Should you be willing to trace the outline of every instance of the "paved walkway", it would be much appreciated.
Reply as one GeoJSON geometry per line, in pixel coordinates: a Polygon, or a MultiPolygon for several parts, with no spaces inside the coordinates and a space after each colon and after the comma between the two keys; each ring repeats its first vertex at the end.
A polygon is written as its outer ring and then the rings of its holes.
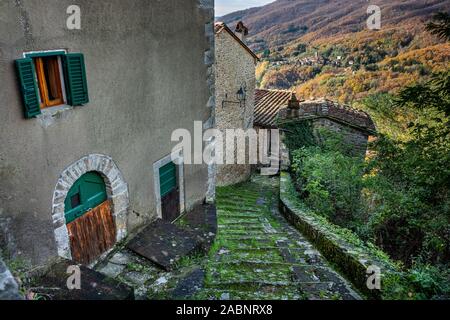
{"type": "Polygon", "coordinates": [[[218,234],[208,256],[194,256],[181,261],[177,270],[173,272],[164,272],[143,259],[124,249],[115,254],[108,264],[99,268],[103,272],[136,288],[138,298],[161,299],[183,298],[188,299],[219,299],[223,300],[246,299],[360,299],[358,295],[351,287],[348,282],[332,269],[326,261],[300,233],[288,224],[278,211],[278,178],[255,176],[251,182],[232,187],[218,188],[217,197],[218,234]]]}
{"type": "Polygon", "coordinates": [[[236,186],[218,189],[217,202],[219,230],[216,242],[212,249],[206,271],[205,291],[200,294],[204,297],[212,296],[218,298],[241,299],[358,299],[359,297],[347,282],[330,267],[324,259],[302,235],[287,223],[278,211],[278,178],[255,176],[251,182],[236,186]]]}

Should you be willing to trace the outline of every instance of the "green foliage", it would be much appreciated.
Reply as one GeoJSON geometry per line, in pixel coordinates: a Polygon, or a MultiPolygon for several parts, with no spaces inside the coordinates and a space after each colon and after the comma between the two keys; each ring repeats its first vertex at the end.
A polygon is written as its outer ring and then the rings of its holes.
{"type": "Polygon", "coordinates": [[[302,193],[307,204],[321,214],[327,217],[332,221],[339,225],[345,225],[351,229],[360,224],[359,218],[360,206],[360,197],[362,186],[362,165],[361,161],[344,155],[337,151],[324,151],[319,148],[311,147],[301,149],[294,151],[292,168],[296,178],[297,185],[301,186],[302,193]]]}
{"type": "MultiPolygon", "coordinates": [[[[352,157],[342,138],[334,133],[324,131],[317,134],[318,145],[311,144],[303,145],[294,137],[290,138],[299,148],[292,152],[293,159],[292,166],[296,185],[305,204],[334,223],[351,229],[364,240],[375,243],[393,258],[404,263],[408,269],[398,274],[390,274],[384,281],[388,289],[383,294],[386,299],[426,299],[448,297],[450,293],[448,269],[450,262],[450,202],[449,198],[450,182],[450,122],[448,116],[434,104],[425,100],[419,106],[409,102],[403,105],[396,103],[400,98],[380,93],[365,100],[363,108],[371,113],[382,131],[376,142],[371,146],[373,156],[365,163],[352,157]]],[[[430,101],[444,94],[436,91],[430,94],[430,101]]]]}
{"type": "Polygon", "coordinates": [[[303,147],[312,146],[316,144],[315,139],[313,131],[313,126],[311,121],[300,121],[302,122],[297,122],[279,123],[279,127],[283,129],[286,137],[285,142],[289,150],[295,150],[299,149],[303,147]]]}
{"type": "Polygon", "coordinates": [[[446,70],[448,71],[435,74],[432,77],[430,81],[409,86],[401,91],[395,101],[397,106],[420,109],[433,107],[440,111],[444,112],[446,116],[450,116],[450,70],[446,70]]]}
{"type": "Polygon", "coordinates": [[[361,190],[363,186],[362,176],[364,168],[363,163],[359,158],[353,158],[349,155],[351,151],[340,135],[323,130],[319,135],[319,146],[305,147],[295,150],[292,154],[292,168],[295,178],[295,182],[307,204],[316,211],[339,225],[345,225],[351,229],[355,229],[361,224],[360,217],[361,202],[360,200],[361,190]]]}

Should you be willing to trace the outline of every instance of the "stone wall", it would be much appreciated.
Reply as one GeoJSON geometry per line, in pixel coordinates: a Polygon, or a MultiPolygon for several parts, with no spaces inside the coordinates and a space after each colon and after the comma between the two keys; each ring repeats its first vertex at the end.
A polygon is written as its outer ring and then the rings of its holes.
{"type": "MultiPolygon", "coordinates": [[[[318,250],[350,280],[358,289],[368,297],[373,299],[377,299],[381,298],[382,291],[378,290],[370,290],[367,285],[368,271],[370,266],[374,266],[379,268],[383,277],[397,273],[395,264],[380,250],[371,245],[371,247],[361,240],[349,230],[335,225],[331,223],[318,214],[308,209],[300,199],[300,197],[296,192],[293,182],[288,172],[281,172],[280,181],[280,210],[287,220],[312,242],[318,250]]],[[[381,288],[385,288],[383,283],[381,288]]]]}
{"type": "Polygon", "coordinates": [[[24,298],[19,294],[18,285],[13,276],[4,263],[0,256],[0,300],[21,300],[24,298]]]}
{"type": "Polygon", "coordinates": [[[301,103],[295,108],[286,108],[279,111],[279,119],[280,123],[294,121],[312,121],[314,133],[318,141],[321,137],[320,134],[321,129],[326,129],[338,133],[342,135],[346,144],[348,144],[353,155],[364,157],[367,151],[368,139],[370,135],[376,134],[376,128],[371,118],[367,113],[327,100],[316,100],[312,101],[306,101],[301,103]]]}
{"type": "Polygon", "coordinates": [[[350,146],[351,154],[357,156],[364,157],[367,151],[368,139],[369,136],[367,132],[353,128],[338,122],[333,121],[327,118],[313,119],[313,127],[317,136],[321,129],[326,129],[337,133],[342,135],[345,143],[350,146]]]}
{"type": "MultiPolygon", "coordinates": [[[[248,129],[253,127],[253,121],[255,89],[256,84],[255,75],[255,58],[225,30],[216,34],[215,54],[216,58],[215,71],[216,95],[215,99],[216,103],[216,127],[224,132],[227,129],[248,129]],[[236,97],[236,93],[242,87],[247,90],[245,103],[240,104],[236,97]]],[[[218,165],[217,172],[217,185],[231,185],[248,179],[251,173],[251,165],[218,165]]]]}
{"type": "MultiPolygon", "coordinates": [[[[214,13],[214,0],[199,0],[199,8],[212,18],[205,23],[205,37],[208,44],[208,48],[205,52],[204,58],[204,62],[207,67],[206,81],[209,92],[209,97],[206,106],[211,111],[209,119],[205,122],[202,129],[207,130],[216,126],[216,104],[215,69],[215,44],[214,13]]],[[[208,175],[206,197],[206,203],[215,203],[215,196],[217,168],[216,164],[210,164],[208,167],[208,175]]]]}

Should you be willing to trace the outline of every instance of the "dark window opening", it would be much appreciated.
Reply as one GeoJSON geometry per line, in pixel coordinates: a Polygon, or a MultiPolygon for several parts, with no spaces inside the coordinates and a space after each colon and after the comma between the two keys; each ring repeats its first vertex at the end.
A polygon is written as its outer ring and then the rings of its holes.
{"type": "Polygon", "coordinates": [[[38,83],[39,90],[41,101],[41,108],[43,108],[60,105],[64,103],[62,85],[61,72],[60,68],[60,64],[58,56],[50,56],[48,57],[38,57],[34,59],[38,83]]]}
{"type": "Polygon", "coordinates": [[[81,205],[81,200],[80,193],[78,193],[72,196],[71,197],[71,207],[74,208],[75,208],[81,205]]]}

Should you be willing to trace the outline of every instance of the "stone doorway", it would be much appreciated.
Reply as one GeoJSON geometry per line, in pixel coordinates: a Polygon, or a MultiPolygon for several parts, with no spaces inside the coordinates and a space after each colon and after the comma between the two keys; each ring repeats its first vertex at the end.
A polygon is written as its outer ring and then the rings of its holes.
{"type": "MultiPolygon", "coordinates": [[[[80,254],[77,252],[72,253],[72,250],[78,250],[72,247],[69,231],[71,220],[74,216],[66,215],[66,205],[74,204],[75,210],[70,212],[76,216],[84,212],[81,216],[81,219],[90,220],[100,216],[107,216],[110,214],[111,218],[107,218],[101,219],[107,224],[101,228],[108,231],[107,239],[98,251],[102,251],[125,238],[127,234],[127,217],[129,205],[128,187],[119,169],[110,157],[99,154],[93,154],[84,157],[72,164],[62,172],[56,185],[53,197],[52,215],[56,245],[59,256],[71,260],[80,254]],[[94,172],[99,175],[104,183],[106,198],[102,198],[100,203],[94,202],[89,202],[83,207],[81,211],[76,209],[79,200],[74,192],[72,188],[86,173],[94,172]]],[[[90,254],[88,258],[84,262],[92,259],[90,254]]]]}
{"type": "Polygon", "coordinates": [[[184,178],[184,159],[182,150],[178,150],[153,164],[154,182],[157,216],[165,221],[172,222],[182,215],[185,211],[184,178]]]}

